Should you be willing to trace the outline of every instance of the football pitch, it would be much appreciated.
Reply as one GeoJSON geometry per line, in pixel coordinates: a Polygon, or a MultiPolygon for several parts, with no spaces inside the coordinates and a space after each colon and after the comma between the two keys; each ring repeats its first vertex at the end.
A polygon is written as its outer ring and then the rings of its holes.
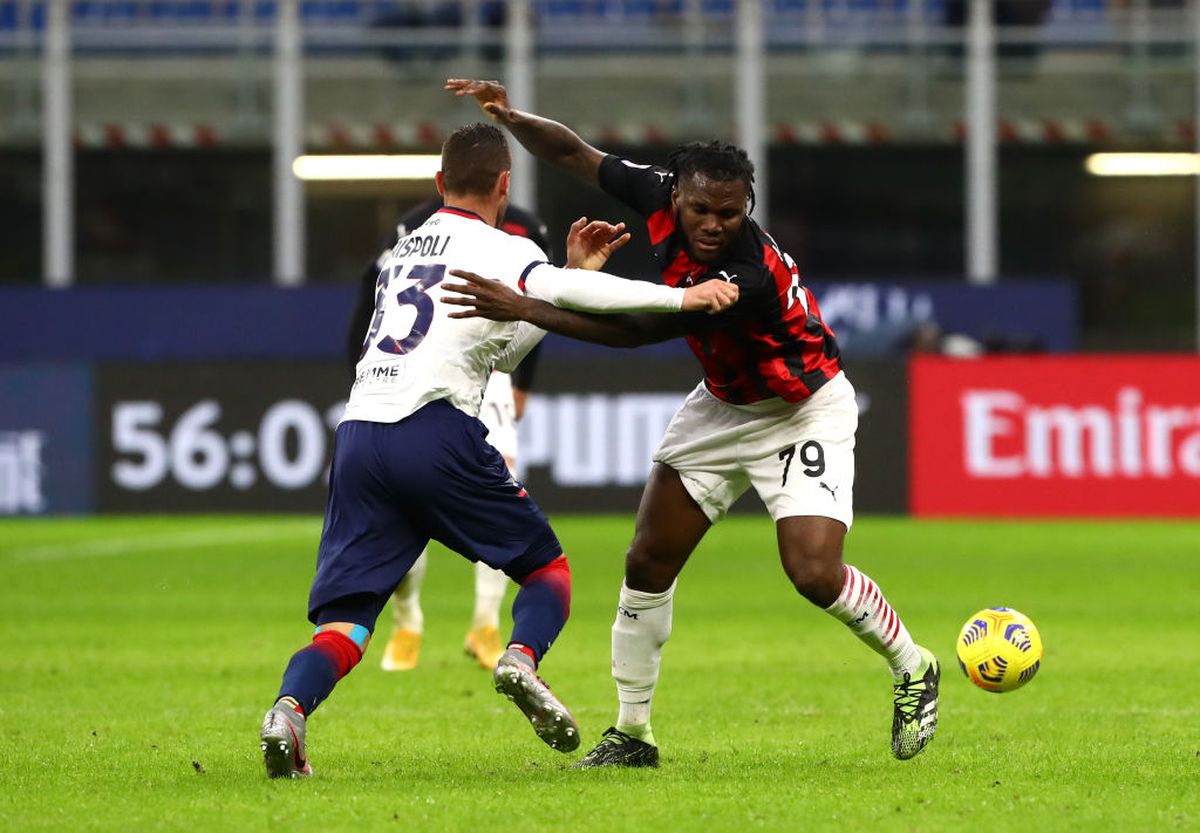
{"type": "Polygon", "coordinates": [[[316,774],[308,781],[267,781],[256,736],[289,655],[311,638],[304,611],[320,524],[315,518],[206,517],[0,521],[0,598],[4,615],[0,667],[0,828],[7,830],[447,830],[462,831],[889,830],[1198,830],[1200,818],[1200,523],[970,523],[861,518],[848,541],[847,559],[877,580],[916,638],[939,654],[943,664],[940,729],[934,742],[912,762],[890,756],[891,689],[884,663],[839,624],[795,595],[778,565],[772,525],[763,517],[734,518],[714,528],[680,579],[653,720],[663,759],[659,770],[571,771],[564,767],[582,755],[615,718],[615,694],[609,674],[609,634],[631,517],[553,518],[574,569],[574,614],[543,666],[543,674],[582,724],[584,746],[568,757],[543,747],[516,711],[460,652],[471,609],[472,577],[468,562],[437,548],[423,594],[427,631],[420,667],[411,673],[385,673],[377,667],[390,622],[387,610],[365,659],[309,721],[309,750],[316,774]],[[952,647],[968,615],[993,604],[1017,607],[1040,627],[1047,653],[1038,676],[1021,691],[999,695],[976,689],[959,672],[952,647]]]}

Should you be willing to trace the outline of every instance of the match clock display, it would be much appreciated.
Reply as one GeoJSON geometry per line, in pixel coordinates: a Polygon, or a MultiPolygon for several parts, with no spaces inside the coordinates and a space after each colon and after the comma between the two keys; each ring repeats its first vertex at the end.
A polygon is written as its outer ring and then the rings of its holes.
{"type": "Polygon", "coordinates": [[[100,509],[118,511],[322,511],[334,430],[342,414],[350,373],[334,365],[237,365],[105,366],[97,381],[99,389],[96,438],[101,454],[96,492],[100,509]]]}

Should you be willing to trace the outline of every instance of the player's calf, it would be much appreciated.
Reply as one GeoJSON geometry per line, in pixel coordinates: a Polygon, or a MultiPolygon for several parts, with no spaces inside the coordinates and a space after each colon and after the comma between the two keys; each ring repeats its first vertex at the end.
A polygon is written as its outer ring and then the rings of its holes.
{"type": "Polygon", "coordinates": [[[305,752],[306,719],[331,692],[338,681],[360,661],[370,637],[370,631],[364,626],[341,621],[319,625],[311,644],[294,654],[285,670],[279,694],[275,703],[265,716],[260,733],[260,742],[268,775],[273,778],[306,776],[312,774],[305,752]]]}
{"type": "Polygon", "coordinates": [[[552,561],[516,579],[521,586],[514,600],[512,608],[513,630],[509,646],[518,646],[536,665],[561,631],[569,616],[571,599],[571,577],[569,564],[565,555],[560,555],[552,561]]]}
{"type": "Polygon", "coordinates": [[[346,675],[361,659],[371,634],[365,626],[344,622],[322,623],[314,635],[312,643],[294,654],[285,670],[278,698],[290,697],[295,699],[305,716],[310,715],[331,692],[338,681],[346,675]]]}

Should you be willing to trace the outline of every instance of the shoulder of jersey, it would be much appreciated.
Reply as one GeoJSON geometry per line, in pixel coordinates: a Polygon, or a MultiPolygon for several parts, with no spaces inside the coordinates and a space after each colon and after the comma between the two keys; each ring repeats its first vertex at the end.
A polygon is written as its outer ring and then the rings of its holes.
{"type": "Polygon", "coordinates": [[[648,171],[656,175],[659,179],[659,184],[666,184],[674,180],[674,174],[666,168],[658,165],[637,163],[622,157],[613,157],[621,164],[631,169],[648,171]]]}
{"type": "Polygon", "coordinates": [[[516,256],[525,258],[529,261],[546,261],[547,257],[540,247],[529,238],[513,235],[497,230],[507,241],[508,249],[516,256]]]}

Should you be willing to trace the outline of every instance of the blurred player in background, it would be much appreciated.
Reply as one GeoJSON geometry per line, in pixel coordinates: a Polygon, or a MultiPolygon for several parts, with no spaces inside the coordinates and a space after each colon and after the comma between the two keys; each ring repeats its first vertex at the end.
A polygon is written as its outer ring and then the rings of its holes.
{"type": "MultiPolygon", "coordinates": [[[[513,632],[492,676],[496,690],[515,703],[545,743],[564,753],[579,746],[578,724],[535,672],[569,616],[571,574],[562,548],[541,510],[509,472],[499,452],[485,441],[486,430],[477,418],[486,380],[494,368],[510,372],[545,333],[532,325],[455,319],[443,299],[447,274],[485,270],[534,297],[588,311],[718,311],[737,301],[736,287],[716,285],[674,289],[593,272],[553,267],[533,242],[497,230],[509,193],[511,158],[503,132],[490,125],[476,124],[456,130],[444,143],[437,185],[447,204],[396,245],[378,279],[375,312],[344,415],[336,431],[327,508],[307,614],[317,628],[311,644],[291,656],[276,701],[264,717],[259,737],[269,777],[300,777],[312,774],[305,748],[307,718],[363,656],[380,611],[432,538],[470,559],[501,569],[521,586],[512,606],[513,632]]],[[[624,227],[579,220],[568,238],[568,265],[598,267],[628,236],[613,238],[624,227]]]]}
{"type": "MultiPolygon", "coordinates": [[[[517,422],[523,414],[526,398],[531,388],[541,346],[539,342],[511,375],[494,370],[486,387],[478,418],[488,430],[487,441],[501,452],[509,469],[515,476],[517,452],[517,422]]],[[[428,553],[424,551],[392,596],[393,630],[380,662],[384,670],[410,670],[416,667],[422,642],[424,618],[420,603],[420,592],[428,566],[428,553]]],[[[472,623],[464,641],[464,650],[485,669],[493,670],[503,650],[499,628],[500,608],[509,583],[507,575],[478,561],[475,565],[475,603],[472,623]]],[[[423,224],[444,205],[441,197],[418,204],[400,219],[394,239],[361,275],[358,295],[349,330],[348,353],[351,369],[356,366],[363,353],[363,341],[375,310],[376,281],[395,245],[412,230],[423,224]]],[[[509,204],[498,227],[505,232],[529,239],[552,260],[546,224],[529,211],[509,204]]]]}
{"type": "Polygon", "coordinates": [[[651,246],[667,286],[695,286],[718,280],[739,286],[742,300],[726,314],[712,317],[617,316],[600,319],[550,307],[483,283],[473,288],[478,311],[497,320],[521,319],[565,335],[621,347],[685,336],[706,375],[675,415],[660,446],[640,504],[612,633],[612,667],[619,697],[618,722],[577,766],[657,766],[659,756],[649,720],[663,647],[670,634],[676,577],[704,535],[752,485],[775,521],[782,566],[799,593],[849,627],[860,640],[885,658],[893,675],[892,754],[911,759],[932,739],[937,724],[938,660],[914,640],[872,579],[843,561],[843,543],[853,519],[854,440],[858,415],[854,390],[841,369],[838,346],[790,257],[748,215],[753,206],[753,166],[743,149],[717,142],[685,144],[671,153],[667,167],[639,164],[600,152],[561,124],[510,108],[504,87],[496,82],[450,80],[445,89],[475,97],[487,114],[505,126],[532,154],[622,201],[646,218],[651,246]]]}

